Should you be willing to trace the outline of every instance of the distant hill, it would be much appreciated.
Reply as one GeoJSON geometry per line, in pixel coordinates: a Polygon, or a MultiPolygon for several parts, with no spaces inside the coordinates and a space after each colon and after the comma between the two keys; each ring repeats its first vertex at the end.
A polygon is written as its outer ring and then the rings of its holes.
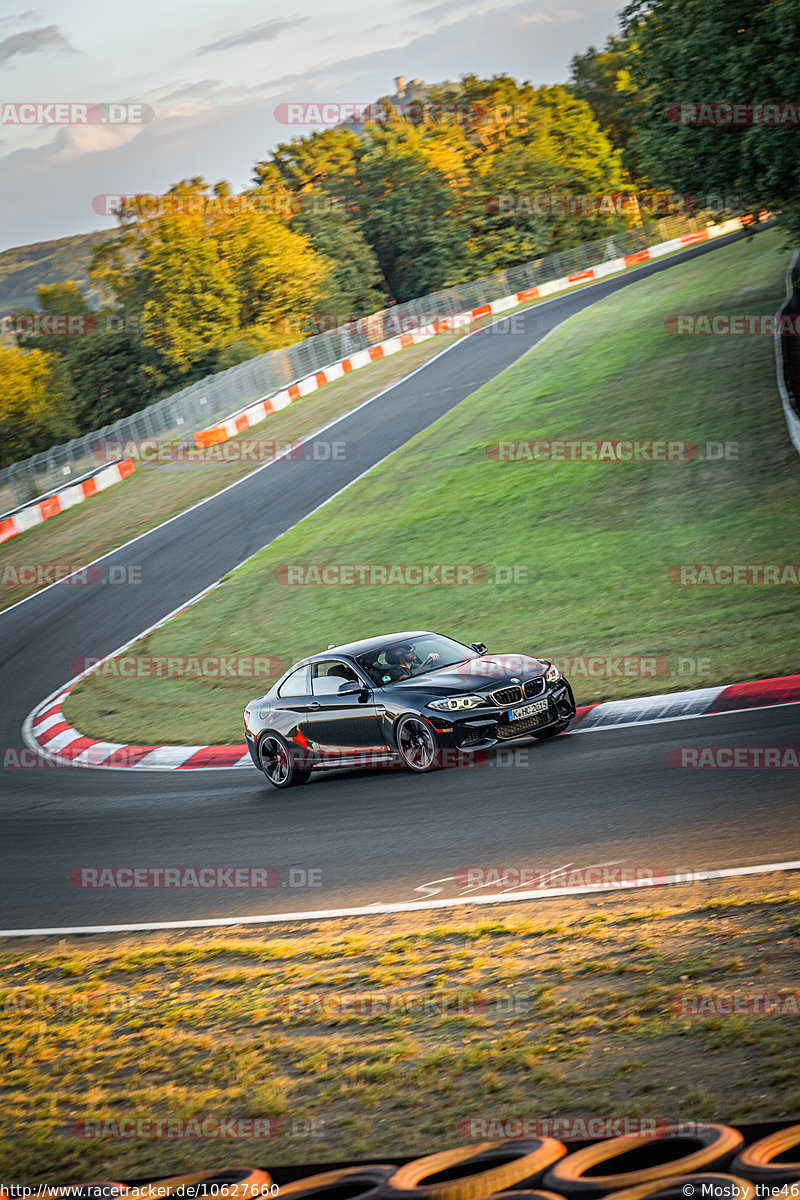
{"type": "Polygon", "coordinates": [[[38,286],[72,279],[80,283],[91,307],[99,307],[97,292],[89,285],[88,272],[94,245],[115,237],[118,231],[112,229],[62,238],[9,249],[0,253],[0,314],[37,307],[35,291],[38,286]]]}

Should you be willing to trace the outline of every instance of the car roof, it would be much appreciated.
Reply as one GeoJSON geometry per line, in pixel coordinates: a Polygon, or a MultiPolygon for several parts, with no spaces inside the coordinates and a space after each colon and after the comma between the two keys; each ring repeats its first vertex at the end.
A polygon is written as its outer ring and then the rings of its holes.
{"type": "Polygon", "coordinates": [[[424,636],[431,636],[432,631],[418,630],[414,631],[401,631],[334,646],[318,653],[306,657],[298,665],[320,659],[344,656],[353,657],[379,649],[383,645],[396,641],[409,640],[424,636]]]}

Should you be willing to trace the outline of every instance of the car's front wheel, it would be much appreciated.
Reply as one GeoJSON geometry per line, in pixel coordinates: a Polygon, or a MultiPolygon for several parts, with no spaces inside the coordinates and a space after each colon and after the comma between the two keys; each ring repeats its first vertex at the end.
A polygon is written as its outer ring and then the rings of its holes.
{"type": "Polygon", "coordinates": [[[396,729],[396,744],[403,764],[409,769],[420,773],[436,769],[441,763],[441,751],[434,733],[428,723],[422,718],[412,715],[406,715],[400,719],[396,729]]]}
{"type": "Polygon", "coordinates": [[[269,782],[277,788],[287,788],[305,783],[311,775],[310,770],[302,768],[297,765],[292,747],[279,733],[267,733],[260,741],[258,751],[259,765],[269,782]]]}

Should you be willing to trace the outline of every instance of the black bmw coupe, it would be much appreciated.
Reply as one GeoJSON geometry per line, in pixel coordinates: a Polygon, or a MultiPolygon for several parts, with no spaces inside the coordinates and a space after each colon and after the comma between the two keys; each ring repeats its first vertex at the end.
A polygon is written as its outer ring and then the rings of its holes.
{"type": "Polygon", "coordinates": [[[244,713],[246,740],[252,760],[275,787],[284,788],[306,782],[312,771],[327,768],[398,765],[421,773],[454,763],[454,758],[486,749],[497,744],[523,738],[547,738],[562,732],[576,714],[570,683],[551,662],[519,654],[488,655],[484,643],[466,645],[430,631],[396,633],[337,646],[298,662],[263,696],[250,701],[244,713]]]}

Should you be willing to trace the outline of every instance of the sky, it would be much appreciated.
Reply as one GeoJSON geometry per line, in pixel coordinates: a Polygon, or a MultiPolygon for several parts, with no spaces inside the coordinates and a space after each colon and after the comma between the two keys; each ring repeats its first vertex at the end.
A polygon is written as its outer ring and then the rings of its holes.
{"type": "Polygon", "coordinates": [[[395,91],[395,76],[435,83],[473,73],[483,78],[503,74],[537,85],[567,82],[572,56],[616,33],[621,0],[568,0],[559,10],[540,0],[506,3],[501,0],[401,0],[400,4],[379,4],[358,0],[296,0],[296,8],[268,0],[143,0],[121,6],[105,0],[65,0],[35,8],[14,8],[0,0],[0,250],[115,226],[99,197],[140,193],[160,194],[182,179],[202,175],[210,184],[226,179],[236,193],[252,185],[253,163],[266,158],[278,143],[325,126],[289,125],[282,118],[288,104],[366,104],[395,91]]]}

